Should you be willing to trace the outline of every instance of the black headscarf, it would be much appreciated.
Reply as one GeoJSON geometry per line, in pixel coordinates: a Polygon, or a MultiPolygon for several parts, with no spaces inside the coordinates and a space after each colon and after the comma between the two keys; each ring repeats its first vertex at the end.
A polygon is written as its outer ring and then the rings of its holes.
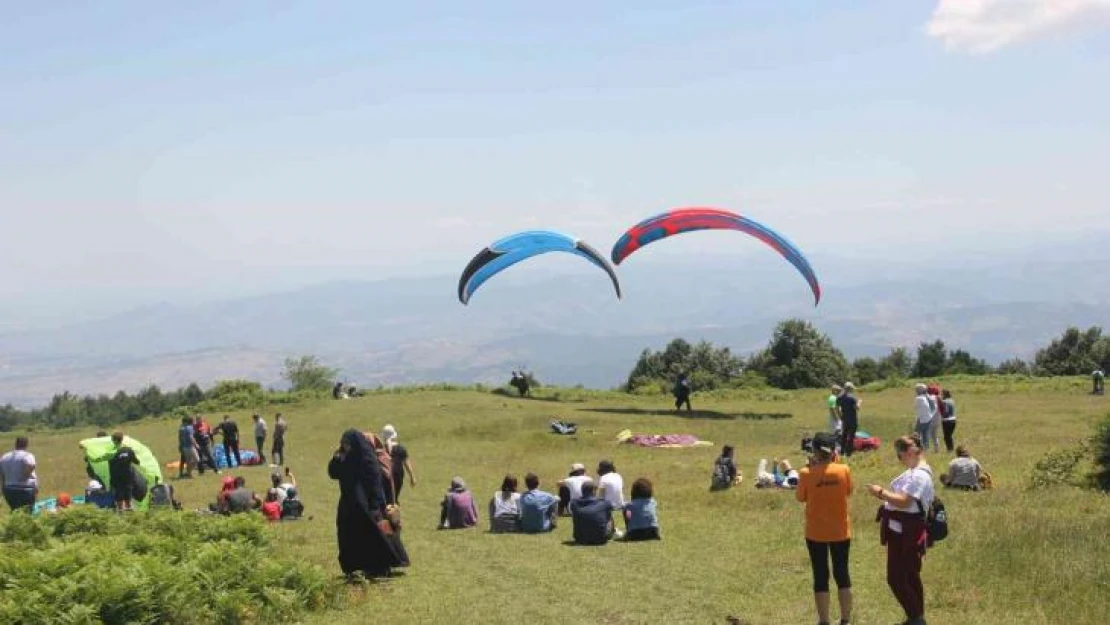
{"type": "Polygon", "coordinates": [[[385,503],[381,487],[381,474],[376,454],[369,440],[359,430],[349,429],[343,434],[341,441],[349,448],[340,464],[339,476],[341,487],[345,487],[360,507],[364,508],[367,513],[378,509],[385,503]]]}
{"type": "Polygon", "coordinates": [[[348,476],[360,480],[364,480],[368,482],[376,482],[380,477],[380,470],[377,463],[377,457],[370,443],[362,433],[354,429],[349,429],[342,435],[341,442],[346,445],[348,449],[343,460],[343,472],[348,476]]]}

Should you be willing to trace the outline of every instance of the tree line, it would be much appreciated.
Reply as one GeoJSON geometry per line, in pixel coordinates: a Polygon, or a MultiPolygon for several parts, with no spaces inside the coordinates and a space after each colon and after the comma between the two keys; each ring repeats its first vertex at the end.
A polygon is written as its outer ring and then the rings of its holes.
{"type": "Polygon", "coordinates": [[[1083,330],[1071,326],[1059,337],[1037,350],[1031,363],[1016,357],[993,366],[963,349],[952,349],[941,339],[920,343],[915,350],[897,346],[882,358],[862,357],[850,361],[829,337],[806,321],[791,318],[778,324],[766,348],[745,358],[728,349],[703,341],[693,345],[679,337],[659,351],[644,349],[622,388],[629,392],[667,392],[679,373],[687,373],[694,387],[703,391],[761,383],[783,389],[816,388],[850,380],[857,384],[867,384],[884,379],[931,378],[948,375],[1018,374],[1036,376],[1088,375],[1095,369],[1110,370],[1110,339],[1099,326],[1083,330]]]}
{"type": "Polygon", "coordinates": [[[323,366],[314,355],[285,359],[282,376],[289,384],[289,391],[266,391],[260,383],[246,380],[225,380],[217,382],[210,389],[202,389],[196,382],[173,391],[164,391],[153,383],[132,395],[122,390],[112,395],[103,394],[80,396],[66,391],[54,395],[45,407],[24,410],[8,405],[0,406],[0,432],[31,426],[49,428],[63,428],[85,426],[105,428],[137,420],[148,416],[171,414],[184,416],[195,413],[260,408],[266,405],[285,403],[324,393],[330,389],[339,371],[323,366]]]}

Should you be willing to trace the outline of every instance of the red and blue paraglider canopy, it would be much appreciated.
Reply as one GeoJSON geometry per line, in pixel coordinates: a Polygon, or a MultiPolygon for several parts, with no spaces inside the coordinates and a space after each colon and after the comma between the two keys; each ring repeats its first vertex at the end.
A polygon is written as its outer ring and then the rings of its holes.
{"type": "Polygon", "coordinates": [[[642,221],[628,230],[614,245],[611,255],[612,262],[618,265],[630,255],[653,242],[678,234],[700,230],[734,230],[746,233],[760,240],[772,248],[785,258],[799,271],[809,284],[817,306],[821,297],[821,288],[816,275],[808,261],[798,248],[781,235],[767,227],[751,219],[722,209],[703,207],[686,207],[672,210],[642,221]]]}

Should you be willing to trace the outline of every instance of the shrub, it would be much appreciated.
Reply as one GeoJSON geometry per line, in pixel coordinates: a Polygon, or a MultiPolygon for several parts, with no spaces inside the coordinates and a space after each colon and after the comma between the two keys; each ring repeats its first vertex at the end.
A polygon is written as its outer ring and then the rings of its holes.
{"type": "Polygon", "coordinates": [[[1084,441],[1074,446],[1054,451],[1047,454],[1036,463],[1030,481],[1030,488],[1046,488],[1058,486],[1077,486],[1081,484],[1077,476],[1077,471],[1081,463],[1087,458],[1089,451],[1088,446],[1084,441]]]}
{"type": "Polygon", "coordinates": [[[1098,427],[1096,433],[1092,438],[1091,445],[1093,450],[1095,470],[1092,475],[1093,486],[1103,491],[1110,491],[1110,415],[1098,427]]]}
{"type": "Polygon", "coordinates": [[[25,514],[14,514],[0,522],[0,580],[4,580],[4,593],[0,594],[0,623],[205,623],[290,622],[306,611],[337,607],[343,595],[340,585],[318,567],[278,556],[270,550],[267,529],[259,517],[243,516],[230,518],[169,512],[136,513],[122,516],[95,509],[79,508],[35,519],[25,514]]]}

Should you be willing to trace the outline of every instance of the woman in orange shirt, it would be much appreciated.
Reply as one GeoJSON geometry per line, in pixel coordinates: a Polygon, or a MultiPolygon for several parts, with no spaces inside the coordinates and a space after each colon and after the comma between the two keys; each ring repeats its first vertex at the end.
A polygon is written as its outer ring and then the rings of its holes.
{"type": "Polygon", "coordinates": [[[813,453],[807,467],[801,470],[796,496],[797,500],[806,504],[805,536],[813,572],[815,601],[820,625],[829,625],[830,600],[829,593],[829,560],[831,555],[833,576],[838,587],[838,597],[841,614],[840,625],[850,625],[852,605],[851,583],[849,572],[850,533],[849,500],[853,488],[849,466],[840,463],[835,450],[836,442],[835,435],[820,432],[813,441],[813,453]]]}

